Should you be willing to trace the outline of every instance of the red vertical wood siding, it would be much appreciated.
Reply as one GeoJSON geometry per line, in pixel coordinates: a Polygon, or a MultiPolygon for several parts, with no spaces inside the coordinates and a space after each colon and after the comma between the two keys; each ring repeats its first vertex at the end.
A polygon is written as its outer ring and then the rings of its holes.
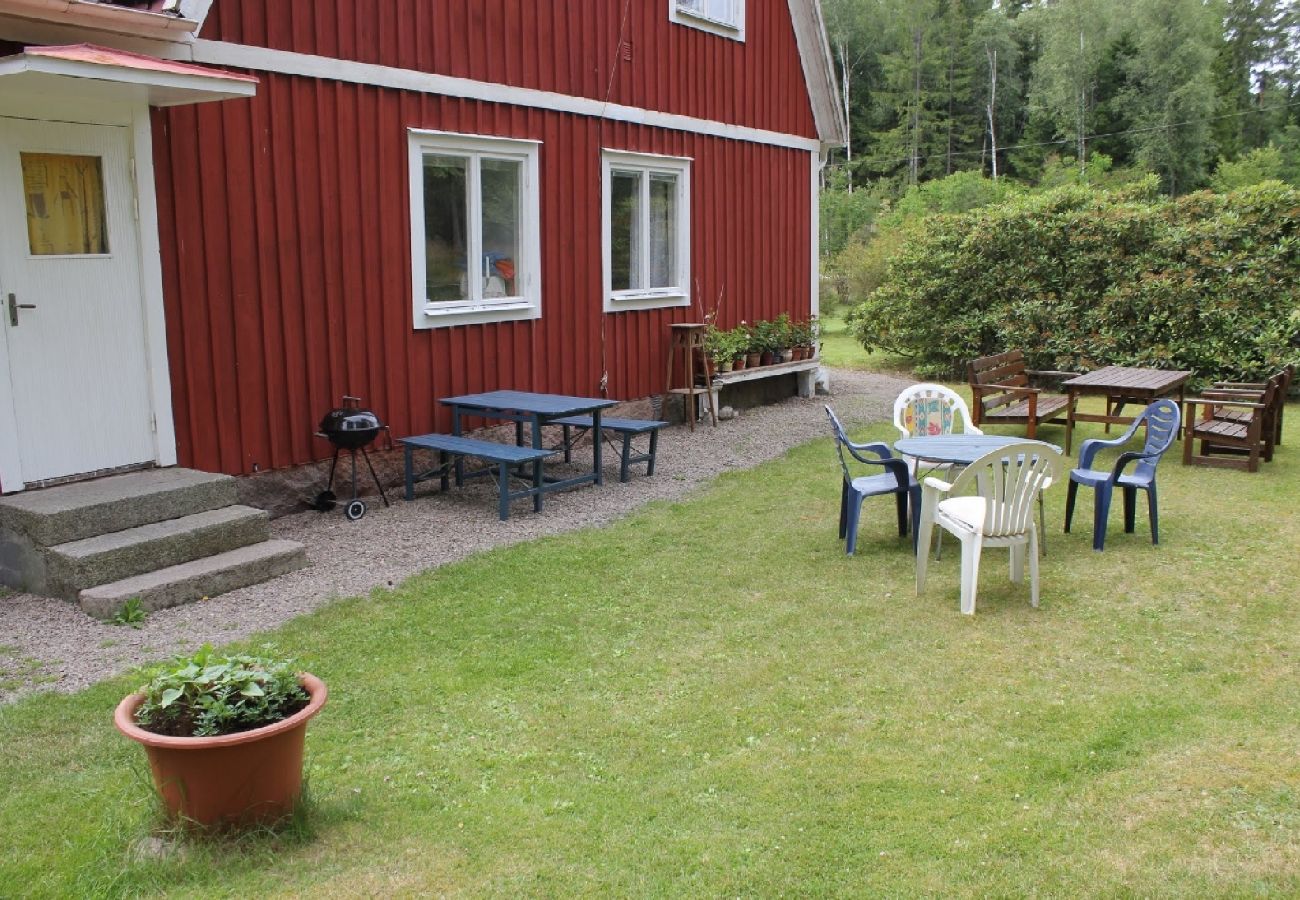
{"type": "Polygon", "coordinates": [[[743,43],[670,21],[668,0],[218,0],[201,34],[204,38],[537,89],[809,137],[817,135],[787,0],[746,0],[746,38],[743,43]],[[631,51],[619,54],[620,39],[631,51]]]}
{"type": "MultiPolygon", "coordinates": [[[[721,297],[721,324],[810,311],[811,153],[546,111],[312,79],[264,74],[255,99],[156,111],[154,125],[168,338],[180,461],[197,468],[240,474],[319,459],[329,448],[311,436],[316,420],[344,394],[361,395],[401,435],[449,427],[437,398],[458,393],[507,387],[596,396],[607,372],[609,397],[630,400],[662,392],[668,322],[696,320],[721,297]],[[412,127],[539,140],[543,316],[537,321],[413,330],[407,129],[412,127]],[[607,314],[602,311],[601,147],[693,157],[691,212],[693,308],[607,314]]],[[[405,0],[415,18],[431,15],[422,2],[405,0]]],[[[358,15],[357,33],[379,25],[358,15]]],[[[313,23],[299,15],[293,33],[313,23]]],[[[579,26],[556,21],[556,34],[579,26]]]]}

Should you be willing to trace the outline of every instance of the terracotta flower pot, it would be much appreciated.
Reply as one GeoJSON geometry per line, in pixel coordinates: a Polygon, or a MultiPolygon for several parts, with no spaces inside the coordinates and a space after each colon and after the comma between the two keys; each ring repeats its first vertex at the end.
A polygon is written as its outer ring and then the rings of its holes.
{"type": "Polygon", "coordinates": [[[734,358],[733,363],[733,369],[738,371],[746,368],[747,357],[745,355],[741,355],[734,358]]]}
{"type": "Polygon", "coordinates": [[[770,351],[763,351],[760,358],[760,364],[764,366],[772,365],[776,359],[776,355],[770,351]]]}
{"type": "Polygon", "coordinates": [[[138,692],[123,699],[115,709],[114,724],[124,735],[144,745],[155,784],[170,818],[182,817],[204,826],[264,824],[276,821],[291,814],[301,792],[304,741],[307,723],[324,705],[328,696],[324,682],[309,673],[301,673],[298,679],[311,698],[307,706],[287,719],[254,730],[212,737],[176,737],[152,733],[135,724],[135,713],[145,696],[138,692]]]}
{"type": "Polygon", "coordinates": [[[756,352],[752,353],[748,353],[746,357],[746,367],[749,368],[758,367],[761,363],[761,353],[756,352]]]}

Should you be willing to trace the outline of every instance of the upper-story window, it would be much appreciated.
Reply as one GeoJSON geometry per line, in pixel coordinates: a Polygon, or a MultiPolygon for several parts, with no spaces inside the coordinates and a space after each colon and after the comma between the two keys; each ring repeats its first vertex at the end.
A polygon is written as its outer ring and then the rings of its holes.
{"type": "Polygon", "coordinates": [[[603,246],[605,305],[606,312],[690,305],[690,159],[606,150],[603,155],[603,246]]]}
{"type": "Polygon", "coordinates": [[[536,142],[411,130],[410,155],[414,321],[415,328],[537,318],[540,314],[538,147],[536,142]]]}
{"type": "Polygon", "coordinates": [[[681,24],[702,29],[721,36],[743,41],[745,30],[745,0],[669,0],[669,11],[671,21],[681,24]]]}

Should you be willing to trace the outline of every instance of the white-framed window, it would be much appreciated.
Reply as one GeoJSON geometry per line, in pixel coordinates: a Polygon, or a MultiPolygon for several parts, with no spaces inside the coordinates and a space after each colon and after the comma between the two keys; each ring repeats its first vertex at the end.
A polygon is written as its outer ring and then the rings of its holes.
{"type": "Polygon", "coordinates": [[[423,329],[484,322],[532,319],[541,317],[540,278],[538,142],[410,129],[409,135],[414,328],[423,329]]]}
{"type": "Polygon", "coordinates": [[[690,159],[607,150],[603,151],[603,215],[602,242],[604,270],[604,308],[607,312],[690,305],[690,159]]]}
{"type": "Polygon", "coordinates": [[[721,36],[743,41],[745,36],[745,0],[668,0],[670,20],[676,23],[701,29],[721,36]]]}

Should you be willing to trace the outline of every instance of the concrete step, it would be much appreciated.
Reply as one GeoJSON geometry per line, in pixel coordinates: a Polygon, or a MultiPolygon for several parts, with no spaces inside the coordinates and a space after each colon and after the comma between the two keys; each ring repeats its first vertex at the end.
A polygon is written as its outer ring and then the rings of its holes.
{"type": "Polygon", "coordinates": [[[268,580],[303,567],[307,564],[304,546],[296,542],[281,540],[271,540],[83,590],[79,594],[80,607],[90,615],[105,619],[110,618],[131,598],[138,598],[143,609],[150,611],[188,603],[268,580]]]}
{"type": "Polygon", "coordinates": [[[108,583],[265,541],[269,538],[268,513],[251,507],[235,505],[57,545],[47,552],[47,588],[50,595],[76,600],[81,589],[108,583]]]}
{"type": "Polygon", "coordinates": [[[229,476],[179,468],[146,470],[26,492],[0,498],[0,529],[25,542],[45,548],[232,505],[238,503],[235,479],[229,476]]]}

